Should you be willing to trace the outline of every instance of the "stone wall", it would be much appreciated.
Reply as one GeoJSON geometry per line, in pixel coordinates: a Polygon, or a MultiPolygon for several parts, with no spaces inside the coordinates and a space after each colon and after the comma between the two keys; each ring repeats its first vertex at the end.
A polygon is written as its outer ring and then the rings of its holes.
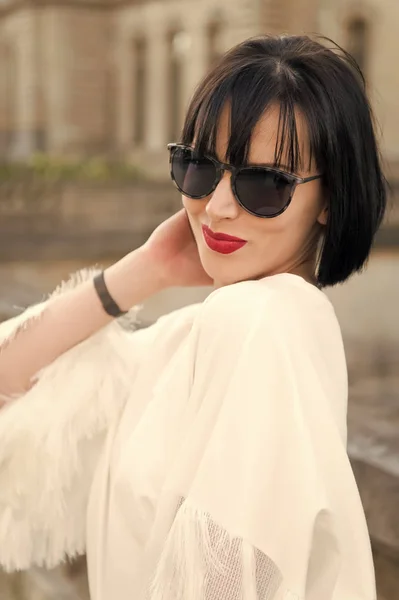
{"type": "Polygon", "coordinates": [[[134,184],[108,184],[94,185],[74,184],[51,186],[47,190],[40,184],[36,191],[34,186],[0,187],[0,262],[22,260],[62,260],[77,259],[96,260],[105,256],[109,257],[122,255],[144,243],[155,227],[179,208],[180,198],[170,182],[147,182],[134,184]]]}

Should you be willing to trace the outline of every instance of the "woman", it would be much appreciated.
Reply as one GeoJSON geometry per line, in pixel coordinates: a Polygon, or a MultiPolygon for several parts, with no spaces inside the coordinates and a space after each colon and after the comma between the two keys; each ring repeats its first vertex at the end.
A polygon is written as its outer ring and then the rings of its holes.
{"type": "Polygon", "coordinates": [[[364,266],[385,209],[385,187],[362,76],[349,55],[304,37],[260,37],[249,39],[229,51],[197,87],[186,117],[180,144],[170,144],[171,175],[182,194],[183,209],[159,226],[144,245],[101,273],[87,269],[47,300],[1,326],[0,390],[6,402],[0,414],[0,561],[8,570],[29,568],[33,564],[50,566],[87,551],[91,600],[328,600],[376,600],[373,566],[365,518],[346,451],[347,372],[340,329],[332,306],[321,288],[343,282],[364,266]],[[127,332],[115,318],[132,307],[134,320],[142,300],[169,286],[212,285],[216,288],[205,300],[163,316],[150,328],[127,332]]]}

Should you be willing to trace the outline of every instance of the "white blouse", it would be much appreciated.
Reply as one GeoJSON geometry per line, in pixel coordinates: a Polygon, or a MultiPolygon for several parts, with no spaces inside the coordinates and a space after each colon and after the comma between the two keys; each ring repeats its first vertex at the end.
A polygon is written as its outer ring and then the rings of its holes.
{"type": "MultiPolygon", "coordinates": [[[[253,281],[245,281],[214,290],[205,301],[171,312],[146,329],[125,329],[123,316],[54,361],[40,373],[39,381],[29,392],[7,404],[0,412],[0,562],[6,570],[26,569],[34,565],[53,567],[66,558],[87,552],[91,600],[376,600],[372,555],[364,513],[346,450],[347,374],[343,343],[335,312],[326,295],[294,274],[280,274],[253,281]]],[[[0,325],[0,341],[10,337],[31,318],[38,318],[49,301],[97,272],[88,268],[73,277],[45,302],[0,325]]],[[[140,306],[130,312],[135,323],[140,306]]]]}

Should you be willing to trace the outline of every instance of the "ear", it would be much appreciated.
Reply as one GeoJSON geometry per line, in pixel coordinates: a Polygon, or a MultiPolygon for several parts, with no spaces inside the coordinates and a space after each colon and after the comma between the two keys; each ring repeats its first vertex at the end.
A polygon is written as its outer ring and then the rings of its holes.
{"type": "Polygon", "coordinates": [[[318,223],[324,226],[326,225],[328,216],[328,208],[327,203],[319,214],[317,218],[318,223]]]}

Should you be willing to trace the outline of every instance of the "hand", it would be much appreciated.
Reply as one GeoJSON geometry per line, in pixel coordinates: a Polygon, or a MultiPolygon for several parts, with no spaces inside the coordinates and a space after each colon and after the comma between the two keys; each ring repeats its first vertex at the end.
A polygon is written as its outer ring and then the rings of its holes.
{"type": "Polygon", "coordinates": [[[184,207],[159,225],[141,248],[147,255],[150,261],[158,265],[165,287],[181,286],[185,287],[214,285],[213,281],[202,267],[197,246],[186,211],[184,207]]]}

